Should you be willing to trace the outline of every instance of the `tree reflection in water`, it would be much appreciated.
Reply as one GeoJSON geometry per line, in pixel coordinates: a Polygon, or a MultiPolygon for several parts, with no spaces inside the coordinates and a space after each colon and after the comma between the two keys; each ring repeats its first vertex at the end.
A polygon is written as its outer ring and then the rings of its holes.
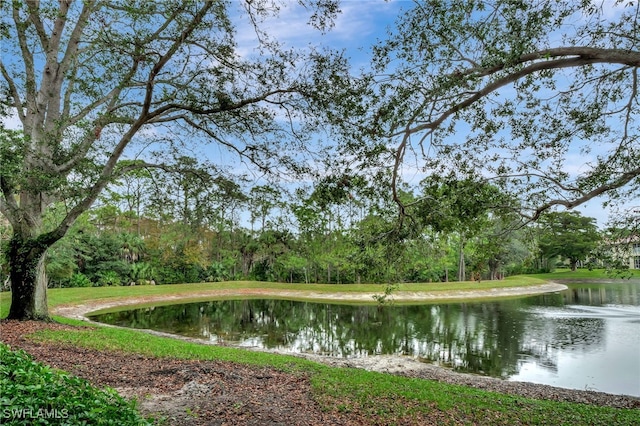
{"type": "Polygon", "coordinates": [[[613,303],[624,308],[619,314],[624,321],[639,321],[638,296],[640,285],[600,286],[591,284],[574,286],[566,292],[519,299],[474,303],[427,304],[421,305],[349,305],[299,302],[272,299],[226,300],[145,308],[93,316],[96,321],[129,327],[151,329],[205,339],[218,343],[342,357],[362,357],[387,354],[407,355],[462,371],[506,378],[516,374],[523,363],[535,361],[538,366],[557,373],[558,353],[565,352],[579,353],[604,350],[607,334],[606,319],[615,314],[608,304],[613,303]]]}

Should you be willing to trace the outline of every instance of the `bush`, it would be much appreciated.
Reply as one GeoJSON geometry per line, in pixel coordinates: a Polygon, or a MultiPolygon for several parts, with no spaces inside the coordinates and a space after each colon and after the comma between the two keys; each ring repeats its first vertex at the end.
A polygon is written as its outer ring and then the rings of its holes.
{"type": "Polygon", "coordinates": [[[33,361],[29,355],[23,351],[12,351],[5,343],[0,343],[0,423],[4,425],[42,425],[51,424],[74,425],[80,424],[101,425],[151,425],[135,410],[135,402],[129,402],[120,396],[112,388],[99,389],[92,386],[88,381],[51,368],[43,364],[33,361]]]}
{"type": "Polygon", "coordinates": [[[81,273],[76,273],[69,279],[68,283],[68,287],[90,287],[93,285],[91,281],[88,277],[81,273]]]}
{"type": "Polygon", "coordinates": [[[100,286],[118,286],[122,284],[122,281],[120,277],[116,272],[112,271],[105,271],[98,273],[99,278],[97,285],[100,286]]]}

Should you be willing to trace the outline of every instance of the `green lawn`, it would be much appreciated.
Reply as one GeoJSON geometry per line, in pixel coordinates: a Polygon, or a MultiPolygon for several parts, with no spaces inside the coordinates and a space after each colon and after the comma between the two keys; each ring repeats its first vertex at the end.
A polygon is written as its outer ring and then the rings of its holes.
{"type": "Polygon", "coordinates": [[[590,270],[582,268],[572,272],[570,269],[559,269],[551,273],[527,275],[533,277],[551,281],[556,280],[570,280],[589,279],[596,280],[600,279],[607,280],[614,280],[622,282],[627,278],[640,279],[640,270],[633,270],[625,271],[625,277],[621,278],[610,275],[603,269],[598,269],[590,270]]]}
{"type": "Polygon", "coordinates": [[[424,415],[434,410],[446,413],[449,418],[456,419],[456,424],[495,424],[614,425],[635,425],[640,423],[640,410],[606,408],[582,404],[542,401],[516,396],[504,395],[472,388],[355,369],[329,367],[296,357],[258,352],[226,347],[205,345],[156,336],[132,330],[98,327],[94,329],[80,329],[72,331],[45,331],[37,333],[31,337],[40,341],[63,342],[81,347],[179,359],[221,360],[273,367],[284,371],[305,373],[311,377],[315,398],[328,409],[338,409],[344,412],[355,411],[368,413],[374,420],[385,422],[406,415],[424,415]]]}
{"type": "MultiPolygon", "coordinates": [[[[157,357],[211,360],[226,360],[241,363],[270,366],[286,371],[303,373],[310,375],[316,400],[328,409],[338,409],[344,412],[356,411],[367,413],[377,422],[393,424],[393,419],[406,415],[422,415],[435,410],[450,419],[453,424],[496,424],[633,425],[640,424],[640,410],[618,409],[580,404],[543,401],[494,393],[471,388],[354,369],[333,368],[296,357],[258,352],[226,347],[205,345],[156,336],[134,330],[99,327],[66,331],[42,331],[30,337],[42,341],[65,342],[76,346],[101,350],[134,353],[157,357]]],[[[292,289],[314,292],[358,291],[383,292],[384,285],[314,285],[243,282],[224,283],[172,285],[159,286],[52,289],[49,293],[50,306],[124,297],[199,292],[213,288],[220,289],[265,288],[292,289]]],[[[502,286],[532,285],[544,282],[539,276],[512,278],[499,282],[465,283],[401,284],[398,291],[411,291],[428,290],[435,291],[502,286]]],[[[9,304],[9,293],[2,293],[0,305],[0,316],[6,316],[9,304]]],[[[55,318],[67,323],[87,325],[79,321],[55,318]]]]}

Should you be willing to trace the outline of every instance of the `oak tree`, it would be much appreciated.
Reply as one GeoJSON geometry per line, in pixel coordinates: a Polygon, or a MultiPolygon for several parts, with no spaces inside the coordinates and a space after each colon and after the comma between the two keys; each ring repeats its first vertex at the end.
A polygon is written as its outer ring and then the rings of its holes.
{"type": "MultiPolygon", "coordinates": [[[[2,48],[0,113],[18,116],[22,133],[1,129],[2,158],[0,211],[10,223],[13,231],[8,250],[12,296],[10,319],[48,319],[43,261],[47,249],[64,235],[77,218],[90,207],[104,188],[116,177],[136,167],[151,167],[169,160],[172,154],[199,156],[198,144],[219,146],[230,151],[240,161],[255,164],[266,172],[294,167],[296,158],[286,157],[287,145],[302,146],[305,125],[314,125],[318,103],[329,104],[345,64],[340,54],[284,49],[261,26],[262,19],[279,9],[277,0],[230,2],[213,0],[161,1],[131,0],[123,1],[19,0],[1,3],[0,44],[2,48]],[[234,13],[238,13],[255,33],[255,53],[240,54],[235,38],[234,13]],[[42,222],[43,213],[55,202],[65,202],[66,213],[59,222],[46,228],[42,222]],[[138,157],[144,161],[119,166],[120,160],[138,157]]],[[[309,24],[326,31],[338,11],[335,1],[300,1],[309,9],[309,24]]]]}
{"type": "Polygon", "coordinates": [[[538,242],[539,248],[543,257],[547,259],[551,259],[558,256],[569,261],[571,270],[575,271],[579,262],[585,260],[590,253],[596,249],[601,238],[595,223],[595,219],[583,216],[577,212],[551,212],[543,214],[540,220],[540,236],[538,242]]]}

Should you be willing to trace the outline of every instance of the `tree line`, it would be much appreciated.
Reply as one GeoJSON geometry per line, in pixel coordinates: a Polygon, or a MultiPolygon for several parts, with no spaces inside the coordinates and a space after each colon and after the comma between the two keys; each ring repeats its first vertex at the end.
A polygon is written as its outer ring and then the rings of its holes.
{"type": "MultiPolygon", "coordinates": [[[[49,249],[44,263],[49,287],[161,284],[248,279],[252,280],[309,283],[394,283],[499,279],[514,274],[550,271],[566,260],[571,268],[606,257],[596,253],[602,238],[593,218],[583,217],[578,213],[546,213],[538,223],[524,224],[516,212],[515,199],[482,180],[430,177],[413,189],[406,188],[401,195],[407,207],[406,220],[400,225],[395,204],[386,197],[376,196],[375,188],[359,177],[343,175],[328,177],[307,188],[297,188],[288,194],[266,185],[243,189],[243,185],[199,167],[186,158],[182,173],[176,173],[152,169],[136,169],[110,185],[101,197],[98,204],[80,217],[66,235],[49,249]]],[[[61,203],[44,220],[55,223],[65,210],[61,203]]],[[[2,264],[3,281],[8,279],[6,258],[2,264]]]]}

